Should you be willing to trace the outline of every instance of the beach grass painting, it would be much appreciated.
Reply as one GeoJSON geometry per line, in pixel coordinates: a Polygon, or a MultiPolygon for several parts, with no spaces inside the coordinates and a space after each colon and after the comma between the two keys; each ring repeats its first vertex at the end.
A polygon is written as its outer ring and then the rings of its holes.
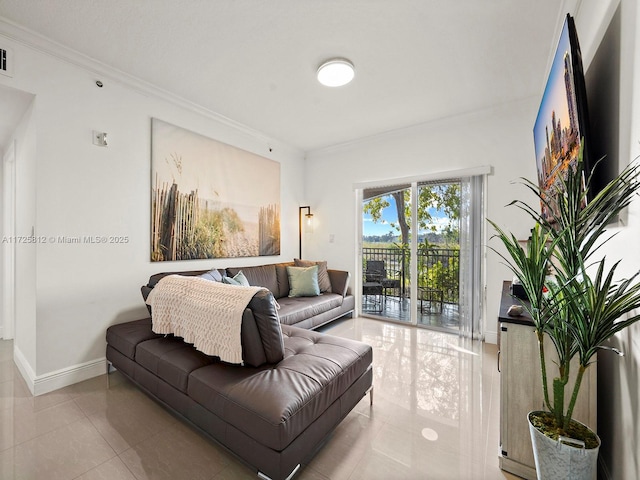
{"type": "Polygon", "coordinates": [[[218,258],[268,256],[280,254],[280,163],[156,119],[152,119],[151,172],[151,261],[170,261],[218,258]]]}

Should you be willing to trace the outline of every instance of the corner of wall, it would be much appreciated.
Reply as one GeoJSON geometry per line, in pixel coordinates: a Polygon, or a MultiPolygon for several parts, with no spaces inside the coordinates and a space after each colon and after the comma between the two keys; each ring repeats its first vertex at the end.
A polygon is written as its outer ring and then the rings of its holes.
{"type": "Polygon", "coordinates": [[[32,395],[34,395],[35,389],[35,377],[36,379],[35,371],[29,363],[24,355],[18,347],[14,345],[14,361],[28,388],[32,395]]]}
{"type": "Polygon", "coordinates": [[[41,395],[102,375],[106,373],[106,359],[102,358],[65,368],[42,375],[36,375],[34,370],[18,347],[14,347],[14,361],[30,392],[35,396],[41,395]]]}

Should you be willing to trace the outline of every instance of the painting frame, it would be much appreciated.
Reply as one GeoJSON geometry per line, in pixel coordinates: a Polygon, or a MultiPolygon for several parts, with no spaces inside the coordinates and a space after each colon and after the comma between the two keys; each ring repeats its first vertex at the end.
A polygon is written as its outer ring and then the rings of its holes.
{"type": "Polygon", "coordinates": [[[151,117],[151,251],[150,258],[151,262],[247,257],[280,255],[280,163],[276,161],[158,119],[151,117]]]}

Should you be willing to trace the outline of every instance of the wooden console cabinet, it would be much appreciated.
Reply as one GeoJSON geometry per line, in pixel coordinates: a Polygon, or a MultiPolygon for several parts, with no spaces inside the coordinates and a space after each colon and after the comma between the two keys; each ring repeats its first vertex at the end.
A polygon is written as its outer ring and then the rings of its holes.
{"type": "MultiPolygon", "coordinates": [[[[530,318],[526,314],[521,317],[509,317],[506,312],[511,304],[519,304],[519,300],[510,295],[510,283],[504,281],[499,316],[498,342],[499,346],[498,367],[500,374],[501,407],[500,414],[500,447],[499,464],[501,469],[530,480],[536,480],[536,474],[527,418],[528,411],[544,409],[538,345],[533,325],[530,318]]],[[[582,383],[573,418],[596,430],[597,369],[593,365],[587,371],[582,383]]],[[[550,375],[556,373],[555,365],[547,363],[550,375]]],[[[545,351],[550,352],[553,347],[549,339],[549,345],[545,344],[545,351]]],[[[572,368],[573,374],[577,371],[577,363],[576,368],[572,368]]]]}

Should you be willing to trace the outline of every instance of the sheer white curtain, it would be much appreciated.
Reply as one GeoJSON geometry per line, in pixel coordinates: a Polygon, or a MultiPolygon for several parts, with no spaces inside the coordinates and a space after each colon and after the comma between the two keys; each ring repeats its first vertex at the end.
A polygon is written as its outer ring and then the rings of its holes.
{"type": "Polygon", "coordinates": [[[462,336],[478,339],[482,338],[483,334],[482,316],[484,292],[482,271],[484,248],[484,174],[461,178],[460,240],[460,287],[459,291],[460,299],[459,304],[460,312],[460,332],[462,336]]]}

